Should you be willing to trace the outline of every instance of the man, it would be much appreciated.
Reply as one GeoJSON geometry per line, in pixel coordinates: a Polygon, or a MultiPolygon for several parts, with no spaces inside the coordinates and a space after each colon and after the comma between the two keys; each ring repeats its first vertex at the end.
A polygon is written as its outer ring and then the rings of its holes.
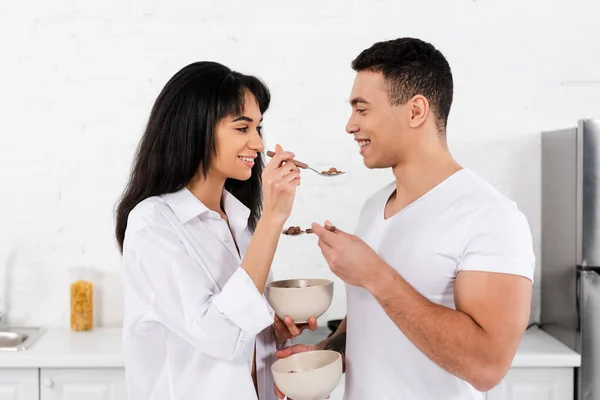
{"type": "MultiPolygon", "coordinates": [[[[351,64],[357,72],[350,99],[352,113],[346,129],[358,143],[367,168],[392,168],[396,179],[371,197],[362,208],[355,236],[338,229],[332,233],[316,223],[311,226],[319,238],[319,246],[332,271],[347,284],[347,317],[333,336],[316,347],[336,350],[345,354],[346,400],[387,399],[478,399],[502,380],[510,366],[529,319],[532,284],[535,261],[528,221],[515,205],[471,170],[461,167],[451,156],[446,143],[446,126],[453,96],[453,82],[450,68],[444,56],[430,44],[409,37],[375,44],[361,53],[351,64]]],[[[278,358],[313,349],[305,344],[279,350],[278,358]]]]}

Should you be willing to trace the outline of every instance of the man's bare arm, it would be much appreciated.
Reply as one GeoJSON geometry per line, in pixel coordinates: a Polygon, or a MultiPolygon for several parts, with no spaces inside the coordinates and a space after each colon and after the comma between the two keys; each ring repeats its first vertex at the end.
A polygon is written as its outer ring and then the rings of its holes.
{"type": "Polygon", "coordinates": [[[520,276],[486,272],[464,271],[459,273],[455,282],[455,310],[433,303],[420,294],[387,264],[382,272],[367,289],[371,292],[389,316],[402,331],[421,351],[442,368],[468,382],[478,390],[484,392],[489,390],[501,381],[509,369],[529,319],[532,284],[530,280],[520,276]]]}

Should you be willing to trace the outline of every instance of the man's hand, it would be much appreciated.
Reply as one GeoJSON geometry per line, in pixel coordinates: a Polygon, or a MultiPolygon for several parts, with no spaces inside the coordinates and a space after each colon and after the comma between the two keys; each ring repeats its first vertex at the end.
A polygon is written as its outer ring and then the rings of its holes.
{"type": "Polygon", "coordinates": [[[318,327],[317,320],[313,317],[309,318],[308,323],[300,324],[296,325],[292,319],[288,316],[284,317],[283,322],[279,317],[275,316],[274,323],[273,325],[277,346],[281,345],[285,340],[291,339],[299,335],[306,329],[310,329],[311,331],[315,331],[318,327]]]}
{"type": "MultiPolygon", "coordinates": [[[[277,358],[286,358],[294,354],[311,351],[318,350],[322,350],[319,347],[311,345],[301,344],[296,344],[298,345],[290,346],[278,351],[275,354],[277,358]]],[[[285,395],[278,389],[275,384],[274,389],[275,393],[279,399],[284,399],[285,395]]],[[[292,398],[287,400],[293,400],[292,398]]]]}
{"type": "Polygon", "coordinates": [[[297,344],[297,345],[286,347],[282,350],[278,350],[275,354],[278,359],[286,358],[294,354],[300,353],[317,350],[323,350],[317,346],[311,345],[301,344],[297,344]]]}
{"type": "MultiPolygon", "coordinates": [[[[375,252],[374,250],[358,237],[342,231],[337,228],[333,233],[319,224],[313,223],[312,230],[319,238],[318,244],[324,256],[330,267],[331,271],[347,283],[356,286],[367,287],[373,278],[379,271],[387,266],[375,252]]],[[[331,225],[328,220],[324,225],[329,226],[331,225]]]]}

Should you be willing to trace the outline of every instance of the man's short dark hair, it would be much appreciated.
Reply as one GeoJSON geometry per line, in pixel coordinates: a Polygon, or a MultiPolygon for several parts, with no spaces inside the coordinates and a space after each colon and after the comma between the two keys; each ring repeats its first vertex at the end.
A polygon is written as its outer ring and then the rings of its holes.
{"type": "Polygon", "coordinates": [[[439,132],[445,134],[446,127],[453,97],[453,81],[450,67],[444,56],[432,45],[419,39],[411,38],[400,38],[394,40],[379,42],[362,52],[352,63],[352,67],[356,72],[369,71],[382,73],[387,87],[390,104],[395,105],[405,104],[412,97],[420,94],[427,98],[436,117],[439,132]]]}

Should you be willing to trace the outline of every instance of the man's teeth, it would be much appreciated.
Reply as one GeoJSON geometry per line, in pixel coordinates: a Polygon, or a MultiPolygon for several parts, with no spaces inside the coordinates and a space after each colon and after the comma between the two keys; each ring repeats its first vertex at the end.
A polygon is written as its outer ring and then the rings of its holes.
{"type": "Polygon", "coordinates": [[[370,144],[370,140],[360,140],[362,141],[358,141],[359,148],[360,147],[362,147],[367,145],[370,144]]]}
{"type": "Polygon", "coordinates": [[[241,157],[241,155],[239,158],[244,161],[252,163],[253,161],[254,163],[254,159],[245,157],[241,157]]]}

